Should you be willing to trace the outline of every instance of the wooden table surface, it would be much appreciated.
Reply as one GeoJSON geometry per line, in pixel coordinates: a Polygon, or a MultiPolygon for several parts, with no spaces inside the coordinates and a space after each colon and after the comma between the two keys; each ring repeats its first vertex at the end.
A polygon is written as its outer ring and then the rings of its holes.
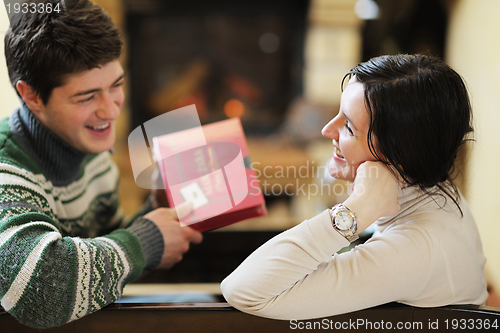
{"type": "MultiPolygon", "coordinates": [[[[278,320],[268,319],[246,314],[235,309],[226,303],[174,303],[122,304],[114,303],[103,309],[76,321],[59,327],[41,331],[49,333],[90,332],[95,333],[106,332],[134,333],[151,332],[157,333],[166,332],[194,333],[192,332],[215,333],[266,333],[291,332],[315,327],[322,331],[336,331],[347,332],[351,331],[398,332],[430,332],[457,331],[462,323],[469,325],[490,324],[490,330],[464,330],[468,331],[495,332],[500,324],[500,309],[481,306],[451,306],[431,309],[414,307],[393,303],[345,314],[320,319],[301,321],[278,320]],[[459,325],[457,329],[452,328],[453,323],[459,325]],[[398,323],[402,323],[401,329],[397,328],[398,323]],[[496,324],[496,330],[492,325],[496,324]]],[[[41,332],[18,323],[11,315],[0,310],[0,332],[5,333],[41,332]]]]}

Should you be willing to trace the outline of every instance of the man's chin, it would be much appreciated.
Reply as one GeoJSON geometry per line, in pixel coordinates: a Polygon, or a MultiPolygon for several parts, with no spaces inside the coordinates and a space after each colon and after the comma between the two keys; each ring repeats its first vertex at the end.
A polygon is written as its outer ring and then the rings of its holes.
{"type": "Polygon", "coordinates": [[[111,144],[105,144],[107,145],[99,144],[101,145],[97,144],[91,145],[93,144],[88,144],[84,147],[81,148],[83,149],[76,149],[86,154],[92,154],[94,155],[99,154],[103,152],[112,150],[114,146],[114,142],[111,144]]]}

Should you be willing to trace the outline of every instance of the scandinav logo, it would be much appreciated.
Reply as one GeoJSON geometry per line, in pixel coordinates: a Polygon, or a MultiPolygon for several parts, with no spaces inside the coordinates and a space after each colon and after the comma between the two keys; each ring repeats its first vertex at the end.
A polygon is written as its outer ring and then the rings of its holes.
{"type": "MultiPolygon", "coordinates": [[[[215,124],[201,125],[195,105],[191,105],[165,113],[146,122],[132,131],[129,136],[128,140],[130,159],[135,182],[140,187],[147,189],[166,189],[170,204],[176,207],[187,201],[193,203],[193,209],[198,217],[190,222],[197,222],[223,213],[234,208],[246,198],[249,192],[247,177],[247,170],[241,148],[238,144],[214,139],[214,132],[222,132],[207,129],[215,124]]],[[[224,121],[228,126],[240,121],[233,119],[224,121]]]]}

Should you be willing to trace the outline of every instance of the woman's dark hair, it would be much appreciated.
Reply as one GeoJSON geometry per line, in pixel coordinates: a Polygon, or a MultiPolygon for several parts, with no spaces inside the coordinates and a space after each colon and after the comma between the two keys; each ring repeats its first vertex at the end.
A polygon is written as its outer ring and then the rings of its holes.
{"type": "Polygon", "coordinates": [[[368,135],[368,144],[371,152],[380,161],[395,168],[406,184],[419,186],[426,194],[431,187],[437,186],[458,205],[459,197],[458,189],[453,182],[454,164],[459,149],[468,139],[468,134],[472,132],[472,112],[467,89],[461,76],[441,60],[433,57],[418,55],[393,55],[377,57],[358,65],[345,76],[343,81],[353,75],[364,85],[365,100],[370,120],[368,135]]]}
{"type": "Polygon", "coordinates": [[[48,101],[54,88],[64,85],[67,76],[106,64],[119,58],[123,48],[123,44],[119,30],[102,8],[88,0],[48,0],[43,1],[29,1],[37,5],[43,3],[47,9],[47,3],[51,4],[51,10],[46,10],[16,14],[11,18],[10,27],[5,36],[5,53],[9,76],[11,83],[15,88],[18,81],[22,80],[32,87],[45,105],[48,101]]]}

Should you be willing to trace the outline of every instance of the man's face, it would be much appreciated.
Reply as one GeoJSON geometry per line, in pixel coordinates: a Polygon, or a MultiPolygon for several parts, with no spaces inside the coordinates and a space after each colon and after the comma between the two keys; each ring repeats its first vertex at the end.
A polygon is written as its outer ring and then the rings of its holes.
{"type": "Polygon", "coordinates": [[[40,106],[40,110],[36,114],[40,121],[53,132],[73,148],[84,153],[95,154],[111,149],[115,141],[115,122],[119,115],[124,99],[122,85],[124,78],[124,72],[118,60],[115,60],[99,67],[68,76],[64,85],[54,89],[47,104],[40,106]]]}

